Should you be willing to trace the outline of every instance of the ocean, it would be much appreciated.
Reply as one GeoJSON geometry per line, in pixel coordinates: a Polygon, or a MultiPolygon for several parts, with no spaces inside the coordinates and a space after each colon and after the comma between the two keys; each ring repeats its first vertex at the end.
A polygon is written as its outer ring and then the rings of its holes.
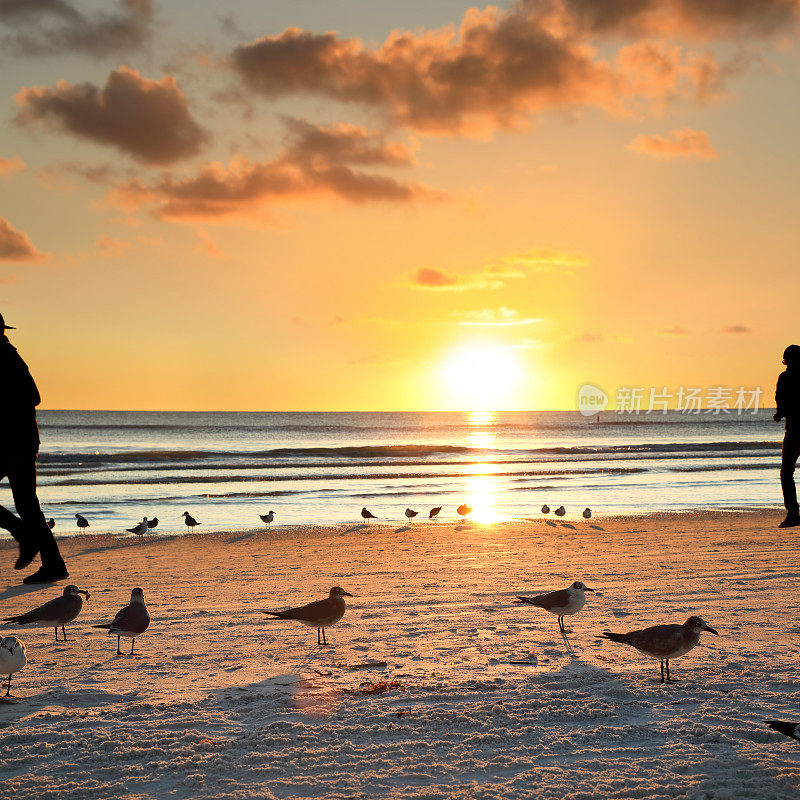
{"type": "MultiPolygon", "coordinates": [[[[360,522],[359,510],[365,505],[383,522],[405,524],[404,508],[419,510],[421,520],[433,506],[442,506],[441,519],[452,521],[461,502],[473,506],[472,518],[480,522],[540,516],[541,505],[566,506],[568,519],[576,520],[587,505],[600,515],[702,509],[780,507],[778,475],[782,426],[773,423],[769,409],[755,414],[620,414],[605,411],[599,423],[576,412],[440,413],[220,413],[87,411],[44,411],[39,414],[42,443],[39,465],[39,494],[46,517],[54,517],[58,534],[77,532],[74,515],[78,511],[89,519],[92,532],[122,532],[146,516],[159,518],[158,532],[185,531],[181,514],[188,510],[202,525],[197,531],[248,529],[260,526],[259,515],[275,510],[274,526],[360,522]]],[[[13,505],[6,482],[0,484],[0,504],[13,505]]]]}

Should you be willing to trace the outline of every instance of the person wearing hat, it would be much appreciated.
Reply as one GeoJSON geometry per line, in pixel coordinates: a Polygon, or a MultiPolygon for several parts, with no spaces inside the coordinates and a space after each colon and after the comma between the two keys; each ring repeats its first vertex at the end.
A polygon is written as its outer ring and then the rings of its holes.
{"type": "Polygon", "coordinates": [[[798,503],[794,475],[796,464],[800,455],[800,346],[792,344],[784,351],[782,364],[786,365],[786,370],[779,375],[776,390],[776,412],[773,419],[778,422],[785,418],[785,434],[782,449],[780,478],[787,515],[778,527],[783,528],[800,526],[800,510],[798,503]]]}
{"type": "Polygon", "coordinates": [[[23,579],[26,584],[52,582],[69,576],[54,537],[42,513],[36,491],[36,463],[40,442],[35,410],[40,401],[39,392],[26,364],[4,334],[11,329],[0,313],[0,480],[7,476],[13,495],[17,515],[0,505],[0,525],[9,531],[19,544],[19,554],[14,569],[24,569],[40,554],[42,565],[39,570],[23,579]]]}

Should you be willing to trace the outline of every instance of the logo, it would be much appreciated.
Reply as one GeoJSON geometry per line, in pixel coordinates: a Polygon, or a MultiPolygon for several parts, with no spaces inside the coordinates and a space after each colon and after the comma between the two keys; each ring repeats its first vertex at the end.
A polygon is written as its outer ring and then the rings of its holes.
{"type": "Polygon", "coordinates": [[[582,415],[588,417],[596,415],[607,408],[609,400],[608,396],[599,388],[591,384],[584,384],[579,388],[578,397],[578,409],[582,415]]]}

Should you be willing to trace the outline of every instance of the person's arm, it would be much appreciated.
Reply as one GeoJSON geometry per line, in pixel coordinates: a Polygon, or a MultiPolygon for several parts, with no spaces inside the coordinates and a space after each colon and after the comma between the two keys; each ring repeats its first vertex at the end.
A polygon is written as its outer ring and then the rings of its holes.
{"type": "Polygon", "coordinates": [[[780,374],[777,382],[775,395],[776,405],[776,412],[773,418],[775,422],[779,422],[785,417],[786,401],[786,372],[780,374]]]}

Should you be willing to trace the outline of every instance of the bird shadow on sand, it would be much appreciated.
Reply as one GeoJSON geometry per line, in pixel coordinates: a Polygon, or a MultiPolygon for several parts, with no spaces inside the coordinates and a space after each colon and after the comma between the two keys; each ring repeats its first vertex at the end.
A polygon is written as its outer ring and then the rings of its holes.
{"type": "Polygon", "coordinates": [[[576,530],[575,525],[574,525],[570,523],[562,522],[561,527],[567,528],[572,530],[576,530]]]}
{"type": "Polygon", "coordinates": [[[454,527],[454,530],[457,532],[465,531],[470,529],[471,525],[469,521],[464,521],[462,522],[457,522],[454,527]]]}
{"type": "Polygon", "coordinates": [[[39,584],[27,585],[23,584],[19,585],[9,586],[0,592],[0,600],[5,600],[33,593],[42,589],[48,590],[55,586],[54,582],[53,583],[39,584]]]}
{"type": "Polygon", "coordinates": [[[600,525],[594,524],[589,525],[589,527],[594,530],[605,531],[605,529],[600,525]]]}
{"type": "Polygon", "coordinates": [[[405,525],[400,527],[395,530],[395,533],[399,534],[411,530],[411,526],[405,525]]]}
{"type": "Polygon", "coordinates": [[[251,539],[256,534],[252,533],[242,534],[244,535],[235,536],[225,540],[225,543],[231,544],[232,543],[237,543],[251,539]]]}
{"type": "Polygon", "coordinates": [[[348,533],[362,531],[369,528],[368,524],[362,523],[360,524],[356,524],[346,529],[345,529],[344,533],[348,533]]]}
{"type": "Polygon", "coordinates": [[[551,527],[557,527],[557,525],[554,521],[550,520],[544,520],[545,524],[551,527]]]}

